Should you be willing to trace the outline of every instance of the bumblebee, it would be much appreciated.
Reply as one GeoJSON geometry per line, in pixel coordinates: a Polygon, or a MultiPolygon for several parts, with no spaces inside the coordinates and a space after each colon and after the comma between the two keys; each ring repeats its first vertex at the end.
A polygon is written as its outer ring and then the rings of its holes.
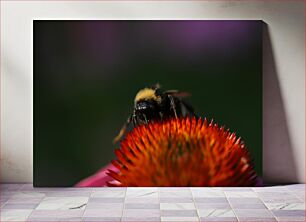
{"type": "Polygon", "coordinates": [[[114,143],[118,142],[122,138],[126,131],[128,126],[132,124],[134,128],[135,127],[142,124],[147,124],[152,121],[162,121],[169,118],[176,118],[188,115],[193,116],[195,115],[193,107],[183,99],[191,95],[187,92],[184,92],[176,90],[169,90],[163,91],[158,83],[156,85],[139,90],[135,97],[134,102],[134,108],[132,114],[128,118],[126,122],[122,127],[118,135],[114,139],[114,143]]]}

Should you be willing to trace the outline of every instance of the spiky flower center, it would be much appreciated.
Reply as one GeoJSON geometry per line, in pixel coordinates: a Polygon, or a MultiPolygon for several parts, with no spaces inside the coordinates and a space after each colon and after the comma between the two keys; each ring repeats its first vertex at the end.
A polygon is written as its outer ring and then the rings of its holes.
{"type": "Polygon", "coordinates": [[[250,186],[255,185],[256,179],[256,174],[253,168],[249,153],[240,139],[234,134],[212,122],[208,124],[207,120],[185,117],[186,118],[172,119],[161,122],[156,122],[139,126],[133,129],[120,144],[120,149],[115,150],[117,160],[111,162],[118,168],[119,172],[110,171],[109,174],[117,181],[120,186],[250,186]]]}

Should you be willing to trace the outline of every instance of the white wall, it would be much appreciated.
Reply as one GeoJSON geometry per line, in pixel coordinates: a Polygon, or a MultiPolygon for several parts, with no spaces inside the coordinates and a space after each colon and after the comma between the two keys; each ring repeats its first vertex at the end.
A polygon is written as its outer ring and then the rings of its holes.
{"type": "Polygon", "coordinates": [[[32,182],[33,162],[33,57],[32,23],[33,19],[77,18],[88,19],[209,19],[260,19],[268,24],[268,29],[265,33],[264,68],[264,178],[270,182],[305,182],[305,71],[304,1],[289,1],[197,1],[193,2],[173,1],[132,2],[120,1],[116,2],[98,1],[89,3],[85,1],[45,1],[1,1],[1,141],[1,178],[3,182],[32,182]]]}

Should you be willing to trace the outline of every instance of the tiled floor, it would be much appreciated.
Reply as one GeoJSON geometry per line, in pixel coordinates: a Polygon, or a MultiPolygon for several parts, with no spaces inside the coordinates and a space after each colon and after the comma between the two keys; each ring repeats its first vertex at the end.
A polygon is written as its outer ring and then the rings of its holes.
{"type": "Polygon", "coordinates": [[[305,185],[301,184],[281,186],[254,188],[33,188],[31,184],[1,184],[1,221],[112,221],[184,221],[188,222],[199,221],[261,221],[268,222],[277,221],[284,222],[305,221],[305,185]]]}

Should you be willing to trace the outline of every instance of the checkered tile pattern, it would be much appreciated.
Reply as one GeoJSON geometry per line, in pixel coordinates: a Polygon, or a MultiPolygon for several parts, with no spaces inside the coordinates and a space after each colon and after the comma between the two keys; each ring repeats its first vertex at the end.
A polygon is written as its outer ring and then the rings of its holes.
{"type": "Polygon", "coordinates": [[[301,184],[281,186],[250,188],[174,188],[57,188],[35,188],[30,184],[1,184],[1,221],[88,221],[92,222],[97,221],[125,222],[148,221],[173,221],[177,222],[182,221],[190,222],[197,221],[240,221],[246,222],[257,221],[270,222],[274,221],[284,222],[305,221],[305,185],[301,184]]]}

